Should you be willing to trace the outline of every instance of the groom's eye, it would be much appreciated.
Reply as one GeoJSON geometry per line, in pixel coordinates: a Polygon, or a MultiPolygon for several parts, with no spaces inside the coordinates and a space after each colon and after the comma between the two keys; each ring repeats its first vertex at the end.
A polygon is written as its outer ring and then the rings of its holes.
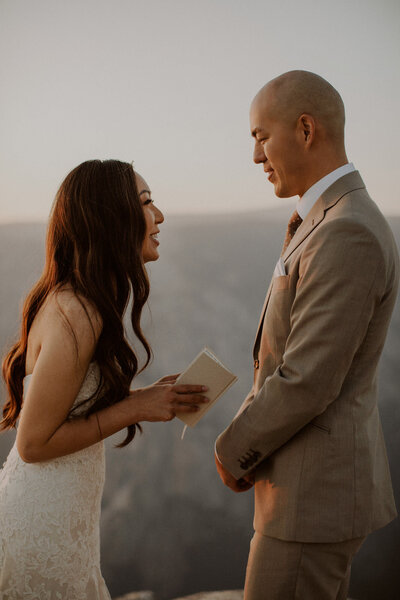
{"type": "Polygon", "coordinates": [[[143,204],[143,205],[147,205],[155,202],[154,201],[152,198],[149,198],[145,200],[143,204]]]}

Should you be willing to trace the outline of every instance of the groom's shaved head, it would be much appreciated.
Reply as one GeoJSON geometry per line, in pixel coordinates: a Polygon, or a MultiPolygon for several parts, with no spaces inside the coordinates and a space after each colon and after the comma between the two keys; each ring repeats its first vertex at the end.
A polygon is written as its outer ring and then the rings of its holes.
{"type": "Polygon", "coordinates": [[[344,137],[345,112],[343,102],[339,94],[332,85],[323,78],[311,72],[299,70],[295,70],[283,74],[267,83],[258,93],[252,102],[261,107],[264,105],[271,118],[295,124],[302,114],[307,114],[313,116],[326,132],[332,142],[339,142],[343,143],[344,137]]]}

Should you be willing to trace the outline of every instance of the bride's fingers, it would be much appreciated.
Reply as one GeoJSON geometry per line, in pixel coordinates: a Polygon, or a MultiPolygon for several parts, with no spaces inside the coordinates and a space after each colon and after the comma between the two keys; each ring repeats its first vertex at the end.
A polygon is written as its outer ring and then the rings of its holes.
{"type": "Polygon", "coordinates": [[[179,406],[184,406],[199,405],[204,404],[209,402],[209,399],[206,397],[198,394],[194,394],[190,395],[189,394],[185,395],[175,396],[174,405],[179,406]]]}
{"type": "Polygon", "coordinates": [[[195,412],[199,410],[200,406],[192,404],[188,404],[180,403],[181,404],[174,405],[174,407],[173,411],[175,414],[183,412],[195,412]]]}
{"type": "Polygon", "coordinates": [[[168,383],[166,382],[173,383],[179,377],[180,373],[177,374],[164,376],[159,381],[159,383],[163,382],[168,383]]]}
{"type": "Polygon", "coordinates": [[[181,394],[186,395],[199,393],[204,392],[208,390],[208,386],[198,385],[180,384],[172,387],[172,391],[176,393],[177,394],[181,394]]]}

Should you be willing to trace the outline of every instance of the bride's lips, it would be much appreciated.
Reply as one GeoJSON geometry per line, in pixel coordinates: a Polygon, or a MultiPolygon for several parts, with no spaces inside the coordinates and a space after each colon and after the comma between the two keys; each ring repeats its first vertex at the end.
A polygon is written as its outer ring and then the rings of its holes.
{"type": "Polygon", "coordinates": [[[158,246],[160,242],[159,243],[157,235],[158,237],[159,230],[157,230],[157,231],[150,234],[149,237],[156,246],[158,246]]]}

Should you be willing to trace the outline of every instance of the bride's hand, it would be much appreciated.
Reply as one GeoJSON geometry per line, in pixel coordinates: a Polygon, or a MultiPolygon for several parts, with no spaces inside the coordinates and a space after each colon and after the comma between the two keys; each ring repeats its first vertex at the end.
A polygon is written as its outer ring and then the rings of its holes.
{"type": "Polygon", "coordinates": [[[178,374],[170,375],[165,376],[156,382],[156,383],[161,384],[174,384],[179,376],[180,374],[179,372],[178,374]]]}
{"type": "Polygon", "coordinates": [[[179,374],[166,376],[149,386],[131,391],[129,395],[126,399],[132,406],[132,413],[135,413],[135,419],[131,422],[148,421],[167,421],[171,420],[179,413],[197,412],[201,405],[210,401],[203,394],[209,388],[200,385],[174,384],[179,374]]]}

